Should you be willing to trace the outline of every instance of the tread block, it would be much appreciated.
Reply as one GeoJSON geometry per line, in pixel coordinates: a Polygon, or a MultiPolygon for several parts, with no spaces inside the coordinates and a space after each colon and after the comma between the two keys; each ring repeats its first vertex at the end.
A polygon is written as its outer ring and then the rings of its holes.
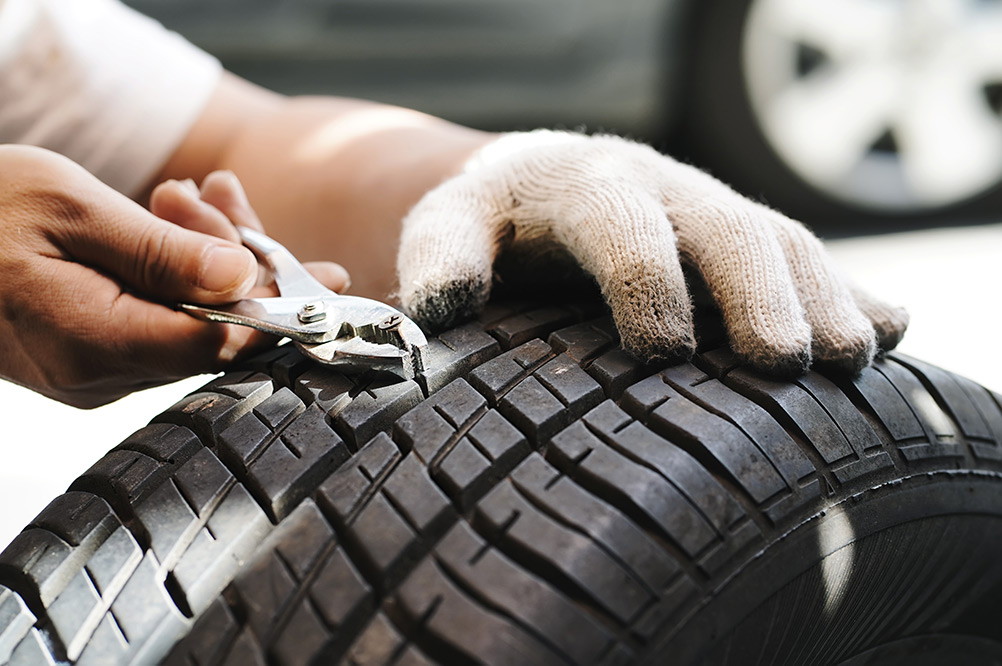
{"type": "Polygon", "coordinates": [[[472,505],[473,501],[484,494],[497,480],[505,475],[530,452],[530,448],[525,436],[495,411],[487,412],[453,448],[433,472],[435,478],[457,502],[464,509],[472,505]]]}
{"type": "Polygon", "coordinates": [[[222,666],[267,666],[267,662],[265,654],[249,630],[244,630],[238,634],[231,647],[222,666]]]}
{"type": "Polygon", "coordinates": [[[406,456],[382,486],[381,491],[387,497],[415,531],[425,536],[438,535],[444,521],[449,520],[451,513],[451,504],[447,496],[432,482],[426,467],[413,456],[406,456]]]}
{"type": "Polygon", "coordinates": [[[346,633],[374,608],[376,602],[371,588],[341,550],[335,550],[325,563],[310,587],[309,597],[331,631],[342,631],[346,633]]]}
{"type": "Polygon", "coordinates": [[[70,558],[75,552],[66,542],[48,530],[28,527],[18,534],[0,555],[0,570],[9,575],[24,576],[37,591],[43,605],[49,605],[69,582],[87,557],[70,558]]]}
{"type": "Polygon", "coordinates": [[[279,385],[292,387],[297,377],[305,371],[314,366],[313,362],[306,358],[293,343],[289,342],[271,349],[256,356],[248,361],[248,367],[259,372],[272,376],[279,385]]]}
{"type": "Polygon", "coordinates": [[[108,539],[101,544],[86,565],[86,571],[94,586],[105,600],[113,599],[119,592],[143,558],[143,550],[126,527],[122,525],[108,539]]]}
{"type": "Polygon", "coordinates": [[[870,408],[893,439],[898,442],[925,437],[925,431],[905,400],[885,375],[872,366],[864,369],[849,383],[843,383],[842,388],[860,399],[870,408]]]}
{"type": "Polygon", "coordinates": [[[37,629],[31,628],[27,634],[14,649],[6,666],[55,666],[57,662],[46,646],[44,638],[37,629]]]}
{"type": "Polygon", "coordinates": [[[234,478],[231,473],[209,449],[203,449],[182,466],[174,476],[173,481],[184,500],[197,516],[204,517],[208,511],[220,501],[234,478]]]}
{"type": "Polygon", "coordinates": [[[179,470],[176,477],[161,485],[146,498],[135,506],[136,515],[150,536],[150,547],[160,561],[169,568],[173,565],[202,528],[204,518],[220,501],[235,480],[229,472],[208,449],[203,449],[179,470]]]}
{"type": "Polygon", "coordinates": [[[170,473],[173,465],[163,464],[141,453],[124,450],[112,450],[98,461],[72,483],[69,489],[88,492],[92,489],[98,490],[102,495],[126,514],[131,513],[130,506],[148,495],[156,489],[170,473]]]}
{"type": "Polygon", "coordinates": [[[915,375],[899,363],[885,361],[873,366],[879,372],[887,379],[908,404],[912,411],[918,418],[925,432],[925,438],[930,441],[938,439],[952,443],[958,440],[958,429],[951,417],[944,411],[915,375]]]}
{"type": "Polygon", "coordinates": [[[412,451],[427,463],[431,462],[455,435],[456,428],[430,404],[426,401],[404,415],[394,425],[393,438],[401,443],[401,448],[408,452],[412,451]]]}
{"type": "MultiPolygon", "coordinates": [[[[665,370],[659,375],[674,388],[710,411],[722,415],[748,437],[770,461],[789,487],[796,488],[808,477],[817,473],[814,465],[783,427],[761,406],[726,386],[717,379],[710,379],[694,366],[686,363],[665,370]]],[[[815,496],[819,495],[819,486],[816,480],[801,490],[806,495],[815,496]]]]}
{"type": "Polygon", "coordinates": [[[892,359],[924,377],[932,385],[959,425],[964,434],[969,438],[987,440],[998,444],[1002,442],[1002,413],[986,389],[974,382],[918,360],[896,353],[892,359]]]}
{"type": "Polygon", "coordinates": [[[502,483],[493,489],[478,506],[475,512],[476,525],[483,525],[489,539],[511,557],[524,563],[548,580],[556,580],[558,586],[569,586],[626,627],[654,599],[653,595],[613,558],[589,538],[565,527],[531,505],[509,483],[502,483]]]}
{"type": "Polygon", "coordinates": [[[102,540],[121,524],[109,505],[101,498],[93,494],[75,491],[70,491],[54,498],[31,522],[30,526],[49,530],[60,537],[69,545],[74,547],[79,546],[86,540],[96,538],[102,540]],[[102,534],[94,534],[100,530],[102,534]]]}
{"type": "Polygon", "coordinates": [[[482,365],[470,373],[468,377],[469,383],[486,397],[492,406],[496,407],[500,398],[513,386],[552,353],[551,347],[541,340],[533,340],[502,354],[482,365]]]}
{"type": "MultiPolygon", "coordinates": [[[[117,629],[129,644],[129,652],[135,662],[141,662],[145,653],[166,654],[166,648],[174,643],[188,628],[189,621],[182,616],[164,589],[158,563],[151,552],[147,552],[111,606],[110,613],[105,617],[111,620],[108,630],[117,629]]],[[[92,642],[87,644],[81,656],[81,661],[87,659],[100,660],[99,643],[92,642]]]]}
{"type": "Polygon", "coordinates": [[[267,500],[265,507],[270,517],[277,522],[283,518],[327,476],[350,457],[350,452],[342,440],[328,425],[324,414],[314,404],[309,409],[302,413],[276,438],[271,442],[250,466],[248,470],[248,484],[267,500]]]}
{"type": "MultiPolygon", "coordinates": [[[[786,480],[782,478],[771,462],[748,436],[733,424],[688,399],[668,384],[691,386],[710,379],[693,365],[684,364],[667,370],[662,375],[649,378],[632,387],[624,395],[624,407],[635,416],[644,420],[654,432],[672,441],[686,443],[686,449],[701,458],[700,452],[705,452],[733,478],[755,502],[760,504],[770,497],[790,490],[786,480]]],[[[710,461],[709,465],[712,469],[716,465],[710,461]]]]}
{"type": "Polygon", "coordinates": [[[588,493],[546,462],[538,453],[532,453],[511,475],[512,483],[535,504],[564,523],[589,536],[627,566],[634,576],[651,590],[661,593],[681,572],[678,563],[672,558],[620,511],[588,493]]]}
{"type": "Polygon", "coordinates": [[[429,465],[436,461],[444,447],[452,441],[457,430],[465,426],[467,422],[486,407],[486,400],[463,379],[457,379],[403,416],[394,425],[394,437],[400,441],[404,450],[413,451],[429,465]]]}
{"type": "Polygon", "coordinates": [[[648,372],[648,367],[621,349],[613,349],[603,354],[597,358],[588,366],[587,371],[602,387],[607,396],[617,400],[627,388],[635,383],[648,372]]]}
{"type": "Polygon", "coordinates": [[[320,505],[326,514],[332,518],[336,526],[343,529],[353,520],[354,516],[373,492],[375,480],[382,478],[401,458],[401,452],[385,433],[381,433],[368,443],[351,459],[327,479],[320,487],[317,495],[320,505]]]}
{"type": "Polygon", "coordinates": [[[197,614],[203,611],[226,585],[271,529],[271,524],[263,511],[254,501],[242,485],[232,485],[218,506],[213,510],[204,526],[199,529],[194,539],[181,556],[172,572],[192,611],[197,614]]]}
{"type": "Polygon", "coordinates": [[[255,407],[252,411],[270,430],[277,431],[304,412],[305,406],[302,400],[286,387],[282,387],[255,407]]]}
{"type": "MultiPolygon", "coordinates": [[[[809,372],[797,380],[797,384],[810,393],[834,420],[854,450],[861,456],[866,453],[880,452],[883,442],[863,415],[837,386],[828,379],[815,372],[809,372]]],[[[888,457],[886,464],[891,465],[888,457]]]]}
{"type": "Polygon", "coordinates": [[[535,446],[540,446],[569,422],[570,418],[564,409],[564,405],[541,383],[534,377],[530,376],[512,389],[502,398],[498,405],[499,411],[529,437],[535,446]]]}
{"type": "Polygon", "coordinates": [[[545,307],[540,307],[507,317],[490,325],[486,330],[500,342],[503,348],[508,349],[521,345],[535,338],[545,338],[549,332],[572,323],[578,318],[576,314],[567,308],[545,307]]]}
{"type": "Polygon", "coordinates": [[[165,666],[204,666],[221,663],[228,648],[235,639],[240,627],[227,603],[221,597],[214,600],[207,610],[200,616],[190,631],[171,651],[163,662],[165,666]]]}
{"type": "Polygon", "coordinates": [[[123,441],[116,449],[130,450],[139,452],[162,463],[181,464],[198,450],[202,448],[202,444],[195,433],[186,428],[167,423],[155,423],[141,429],[123,441]]]}
{"type": "Polygon", "coordinates": [[[761,504],[770,497],[790,490],[786,483],[769,461],[749,438],[731,423],[705,410],[696,404],[677,394],[652,412],[648,424],[651,429],[671,441],[689,444],[686,448],[690,452],[701,449],[709,453],[756,503],[761,504]]]}
{"type": "Polygon", "coordinates": [[[486,542],[464,522],[459,522],[445,537],[435,550],[436,560],[439,565],[456,584],[470,591],[472,598],[484,600],[489,607],[498,609],[516,621],[519,626],[551,639],[571,663],[587,663],[606,650],[614,639],[606,629],[567,597],[549,584],[524,570],[486,542]]]}
{"type": "Polygon", "coordinates": [[[232,424],[222,431],[218,439],[216,450],[221,459],[234,469],[241,470],[246,470],[252,461],[256,459],[274,438],[274,432],[253,413],[248,413],[238,419],[232,424]]]}
{"type": "Polygon", "coordinates": [[[506,420],[496,411],[490,410],[468,431],[467,436],[492,462],[499,462],[507,456],[527,454],[529,450],[528,443],[523,434],[506,420]]]}
{"type": "Polygon", "coordinates": [[[775,416],[789,428],[801,434],[827,464],[831,464],[857,455],[848,440],[830,416],[811,394],[797,385],[768,379],[743,368],[739,368],[727,374],[723,381],[727,385],[753,397],[762,404],[771,406],[775,411],[775,416]]]}
{"type": "Polygon", "coordinates": [[[405,645],[405,640],[381,612],[374,616],[350,647],[341,663],[351,666],[375,666],[400,662],[394,661],[394,655],[405,645]]]}
{"type": "Polygon", "coordinates": [[[655,530],[678,545],[690,557],[694,557],[707,548],[716,540],[715,531],[703,516],[689,503],[678,489],[653,470],[630,460],[604,443],[581,422],[576,422],[554,437],[546,456],[555,466],[601,499],[611,503],[636,521],[655,530]]]}
{"type": "Polygon", "coordinates": [[[606,401],[583,417],[583,424],[606,443],[614,446],[618,451],[634,461],[655,472],[685,496],[690,504],[704,516],[719,534],[725,535],[746,518],[745,512],[730,493],[719,484],[711,473],[687,452],[631,418],[610,401],[606,401]]]}
{"type": "Polygon", "coordinates": [[[184,398],[154,420],[158,423],[170,423],[188,428],[196,433],[203,443],[215,444],[218,436],[224,429],[259,404],[272,394],[274,384],[266,375],[254,374],[242,381],[237,377],[226,375],[212,382],[203,389],[184,398]]]}
{"type": "Polygon", "coordinates": [[[423,394],[419,385],[413,381],[397,381],[388,379],[379,381],[367,387],[360,393],[335,417],[335,427],[349,446],[354,451],[381,431],[389,430],[395,420],[422,401],[423,394]]]}
{"type": "Polygon", "coordinates": [[[465,424],[479,411],[486,407],[486,401],[482,395],[461,378],[451,383],[429,399],[428,403],[436,409],[455,429],[459,429],[465,424]]]}
{"type": "MultiPolygon", "coordinates": [[[[270,552],[278,553],[283,565],[295,580],[304,580],[315,569],[326,550],[332,547],[336,539],[333,531],[313,501],[307,500],[278,525],[260,546],[259,560],[268,565],[270,552]]],[[[251,564],[244,568],[235,580],[237,585],[250,587],[255,576],[254,570],[257,564],[251,564]]]]}
{"type": "Polygon", "coordinates": [[[497,355],[501,350],[497,341],[475,324],[468,324],[445,332],[434,338],[429,339],[425,357],[425,371],[421,381],[425,392],[431,395],[457,378],[463,376],[487,360],[497,355]]]}
{"type": "Polygon", "coordinates": [[[547,341],[556,352],[566,354],[579,363],[589,360],[618,340],[618,335],[610,320],[604,318],[597,320],[576,324],[556,331],[551,334],[547,341]]]}
{"type": "MultiPolygon", "coordinates": [[[[480,604],[469,598],[447,579],[432,559],[426,559],[419,565],[398,589],[394,597],[396,606],[424,651],[443,663],[489,663],[545,666],[560,662],[562,657],[533,636],[504,617],[487,610],[480,604]]],[[[384,645],[390,642],[380,635],[377,645],[384,645]]]]}
{"type": "Polygon", "coordinates": [[[84,570],[80,570],[70,581],[55,600],[49,605],[46,611],[53,628],[65,649],[68,657],[71,661],[78,658],[103,616],[102,597],[84,570]]]}
{"type": "Polygon", "coordinates": [[[330,416],[340,413],[345,407],[351,403],[351,393],[356,384],[348,377],[311,364],[312,367],[298,376],[295,382],[294,389],[295,394],[307,404],[316,404],[322,411],[330,416]]]}
{"type": "Polygon", "coordinates": [[[577,361],[566,354],[561,354],[536,370],[533,375],[567,407],[570,419],[575,419],[602,401],[605,397],[601,387],[595,380],[581,369],[577,361]]]}
{"type": "Polygon", "coordinates": [[[35,623],[35,617],[20,596],[4,586],[0,585],[0,663],[7,663],[16,647],[27,635],[35,623]]]}
{"type": "Polygon", "coordinates": [[[51,605],[74,580],[91,558],[97,558],[114,550],[119,532],[126,529],[103,500],[87,493],[69,492],[54,499],[26,529],[22,531],[0,555],[0,568],[18,577],[25,577],[32,583],[41,603],[45,606],[51,605]],[[63,537],[76,543],[68,543],[63,537]]]}
{"type": "Polygon", "coordinates": [[[382,591],[391,588],[398,575],[402,573],[405,561],[418,555],[420,551],[418,536],[414,529],[382,494],[376,494],[365,506],[352,524],[352,533],[346,537],[350,544],[354,544],[357,554],[352,557],[364,571],[368,580],[375,580],[382,591]]]}
{"type": "Polygon", "coordinates": [[[305,666],[314,662],[312,657],[320,651],[330,638],[329,631],[308,598],[303,598],[297,602],[287,622],[270,647],[269,653],[277,663],[290,666],[305,666]]]}
{"type": "Polygon", "coordinates": [[[200,392],[214,392],[238,399],[248,399],[252,403],[257,404],[272,394],[274,389],[272,378],[264,373],[252,372],[245,373],[237,372],[231,372],[223,375],[209,382],[200,392]]]}

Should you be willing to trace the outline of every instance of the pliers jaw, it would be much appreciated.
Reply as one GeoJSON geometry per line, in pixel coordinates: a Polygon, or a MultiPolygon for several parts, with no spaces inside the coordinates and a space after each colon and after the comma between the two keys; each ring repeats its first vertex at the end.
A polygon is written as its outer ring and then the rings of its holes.
{"type": "Polygon", "coordinates": [[[286,248],[261,233],[240,226],[239,231],[244,242],[273,273],[280,293],[279,297],[246,299],[222,306],[180,304],[178,308],[202,320],[248,326],[264,332],[290,338],[307,357],[346,373],[373,371],[390,373],[405,379],[415,379],[423,374],[427,340],[419,327],[399,311],[381,302],[360,297],[339,295],[316,281],[286,248]]]}

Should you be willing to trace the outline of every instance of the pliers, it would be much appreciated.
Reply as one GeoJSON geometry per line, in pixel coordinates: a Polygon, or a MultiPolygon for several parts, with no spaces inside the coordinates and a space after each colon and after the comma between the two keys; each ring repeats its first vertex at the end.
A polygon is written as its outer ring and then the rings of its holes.
{"type": "Polygon", "coordinates": [[[242,240],[273,273],[280,296],[246,299],[220,306],[179,304],[179,309],[203,320],[243,325],[265,332],[289,338],[309,358],[347,373],[371,370],[392,373],[404,379],[413,379],[423,374],[427,341],[422,331],[412,320],[388,305],[371,299],[336,294],[319,283],[286,248],[264,234],[244,227],[238,227],[242,240]]]}

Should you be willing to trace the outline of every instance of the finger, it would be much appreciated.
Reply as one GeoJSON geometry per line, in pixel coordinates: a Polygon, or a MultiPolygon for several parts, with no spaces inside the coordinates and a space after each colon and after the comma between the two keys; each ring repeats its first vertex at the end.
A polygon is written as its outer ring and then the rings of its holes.
{"type": "Polygon", "coordinates": [[[893,349],[899,344],[904,335],[909,323],[909,313],[903,308],[892,306],[854,285],[850,285],[850,290],[858,308],[871,322],[875,331],[878,346],[885,351],[893,349]]]}
{"type": "Polygon", "coordinates": [[[31,324],[40,332],[29,341],[34,353],[29,356],[37,366],[33,387],[55,399],[83,408],[100,406],[136,390],[169,382],[183,377],[222,370],[227,363],[274,343],[275,339],[248,328],[203,322],[166,306],[147,301],[122,289],[121,285],[85,266],[60,260],[52,260],[53,264],[46,273],[61,276],[47,285],[43,307],[31,300],[21,305],[32,311],[31,324]]]}
{"type": "Polygon", "coordinates": [[[815,360],[855,374],[871,363],[876,352],[876,338],[873,324],[858,306],[845,278],[828,255],[820,240],[800,224],[774,211],[762,207],[764,214],[768,216],[786,255],[790,270],[812,332],[812,349],[815,360]]]}
{"type": "Polygon", "coordinates": [[[238,178],[232,171],[220,170],[208,174],[202,182],[201,191],[201,199],[224,213],[234,224],[251,228],[264,233],[264,228],[256,213],[250,204],[243,188],[238,178]]]}
{"type": "Polygon", "coordinates": [[[305,262],[304,267],[322,284],[326,287],[338,293],[343,293],[347,291],[351,284],[350,276],[347,270],[339,264],[332,262],[305,262]]]}
{"type": "Polygon", "coordinates": [[[188,180],[183,181],[169,180],[160,184],[153,190],[150,200],[150,210],[154,215],[190,230],[212,235],[236,243],[241,243],[240,235],[226,214],[213,205],[202,200],[201,195],[194,181],[188,180]]]}
{"type": "Polygon", "coordinates": [[[561,210],[559,223],[554,223],[554,235],[558,243],[569,249],[583,268],[595,278],[610,308],[624,348],[645,362],[660,360],[674,362],[689,358],[695,349],[692,307],[678,255],[676,236],[659,201],[646,191],[620,184],[573,198],[581,204],[561,210]]]}
{"type": "Polygon", "coordinates": [[[737,355],[754,367],[779,376],[796,376],[804,372],[811,362],[811,331],[791,275],[784,252],[774,235],[766,232],[761,217],[747,206],[737,205],[726,196],[700,196],[695,200],[692,192],[681,191],[668,198],[669,215],[677,229],[680,252],[694,264],[703,277],[722,313],[732,348],[737,355]]]}
{"type": "Polygon", "coordinates": [[[502,236],[506,228],[504,212],[484,184],[469,176],[459,176],[441,185],[424,196],[404,220],[397,265],[400,288],[400,301],[407,312],[420,324],[431,330],[439,330],[474,316],[484,307],[490,292],[492,266],[502,241],[502,236]]]}
{"type": "Polygon", "coordinates": [[[242,246],[201,232],[189,230],[159,218],[125,198],[114,198],[104,202],[101,210],[92,215],[60,225],[54,231],[55,239],[71,258],[96,267],[120,279],[131,288],[151,298],[168,301],[181,300],[206,304],[228,302],[242,298],[257,280],[257,263],[252,253],[242,246]]]}

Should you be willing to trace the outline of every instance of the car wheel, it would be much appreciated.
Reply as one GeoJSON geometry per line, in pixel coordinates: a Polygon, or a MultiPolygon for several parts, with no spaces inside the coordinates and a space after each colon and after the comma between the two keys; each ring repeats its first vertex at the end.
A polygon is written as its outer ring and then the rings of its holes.
{"type": "Polygon", "coordinates": [[[711,157],[711,166],[736,183],[807,218],[820,213],[829,218],[862,212],[882,218],[926,215],[956,210],[997,190],[1002,179],[1002,2],[957,0],[920,2],[753,0],[741,3],[712,3],[701,14],[692,92],[695,99],[691,129],[711,157]]]}
{"type": "Polygon", "coordinates": [[[855,378],[811,372],[793,383],[765,378],[737,365],[731,352],[706,338],[694,362],[669,367],[640,365],[620,350],[611,323],[591,306],[493,306],[482,319],[431,339],[429,373],[420,381],[390,383],[372,375],[350,378],[310,363],[288,345],[268,353],[181,401],[107,454],[37,517],[0,556],[0,663],[205,664],[606,664],[659,663],[770,664],[888,663],[919,648],[960,663],[991,663],[1002,655],[997,629],[1002,608],[1002,415],[998,396],[967,380],[903,356],[886,357],[855,378]]]}

